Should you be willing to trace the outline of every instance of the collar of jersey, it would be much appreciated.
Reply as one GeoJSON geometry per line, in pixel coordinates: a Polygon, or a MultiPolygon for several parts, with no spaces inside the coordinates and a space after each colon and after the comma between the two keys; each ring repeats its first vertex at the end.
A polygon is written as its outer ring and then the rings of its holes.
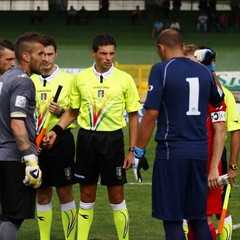
{"type": "Polygon", "coordinates": [[[112,74],[114,67],[113,63],[111,67],[107,72],[101,73],[97,72],[95,68],[95,62],[92,67],[95,75],[97,78],[100,78],[101,74],[102,75],[104,80],[108,78],[108,77],[112,74]]]}
{"type": "Polygon", "coordinates": [[[54,72],[49,76],[45,78],[43,78],[40,74],[40,80],[43,82],[45,80],[49,83],[55,78],[59,70],[59,69],[58,65],[55,65],[56,68],[54,72]]]}

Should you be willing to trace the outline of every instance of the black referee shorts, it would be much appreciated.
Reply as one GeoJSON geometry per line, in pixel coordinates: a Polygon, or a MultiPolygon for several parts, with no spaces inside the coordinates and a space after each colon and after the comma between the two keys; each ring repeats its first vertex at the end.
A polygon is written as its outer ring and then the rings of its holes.
{"type": "Polygon", "coordinates": [[[75,144],[73,135],[69,129],[67,129],[60,138],[57,138],[56,141],[51,149],[44,149],[39,156],[39,165],[42,171],[42,183],[40,188],[44,188],[48,186],[60,187],[74,184],[75,182],[74,176],[75,164],[74,157],[75,159],[75,144]]]}
{"type": "Polygon", "coordinates": [[[92,131],[80,129],[78,133],[77,143],[76,158],[76,170],[75,177],[79,183],[90,184],[94,184],[98,182],[99,175],[101,178],[101,185],[113,186],[122,185],[126,182],[126,171],[122,168],[124,160],[124,139],[122,130],[119,130],[110,132],[96,131],[92,131]]]}

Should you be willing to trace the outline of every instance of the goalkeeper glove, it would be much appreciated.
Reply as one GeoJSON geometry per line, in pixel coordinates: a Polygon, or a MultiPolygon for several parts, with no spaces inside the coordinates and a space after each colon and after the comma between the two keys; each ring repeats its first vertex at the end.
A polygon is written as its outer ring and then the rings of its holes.
{"type": "Polygon", "coordinates": [[[39,188],[41,184],[42,181],[41,176],[42,178],[42,173],[38,165],[38,158],[33,154],[29,154],[31,155],[27,155],[22,158],[23,162],[26,164],[25,171],[25,177],[23,181],[23,183],[27,186],[31,186],[34,188],[39,188]]]}
{"type": "Polygon", "coordinates": [[[142,178],[140,170],[142,167],[145,171],[146,170],[149,168],[149,165],[146,158],[144,156],[146,152],[146,149],[141,149],[137,147],[134,148],[135,157],[133,159],[133,170],[134,176],[137,182],[142,182],[142,178]]]}
{"type": "Polygon", "coordinates": [[[197,61],[207,66],[208,65],[210,65],[215,58],[216,57],[216,53],[213,51],[209,49],[199,49],[194,52],[194,56],[196,57],[197,61]]]}

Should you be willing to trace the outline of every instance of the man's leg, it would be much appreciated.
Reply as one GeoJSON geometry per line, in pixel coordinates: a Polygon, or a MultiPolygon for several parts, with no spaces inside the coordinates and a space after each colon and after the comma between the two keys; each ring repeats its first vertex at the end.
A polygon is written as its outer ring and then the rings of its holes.
{"type": "Polygon", "coordinates": [[[0,226],[0,239],[3,240],[17,240],[17,236],[19,229],[21,225],[24,220],[10,220],[10,219],[7,221],[2,221],[1,225],[0,226]]]}
{"type": "Polygon", "coordinates": [[[51,201],[52,197],[52,187],[46,187],[48,188],[38,189],[37,196],[37,212],[38,224],[40,235],[40,240],[50,240],[51,231],[52,219],[52,205],[51,201]]]}
{"type": "Polygon", "coordinates": [[[181,221],[163,221],[163,224],[165,232],[165,239],[168,240],[174,240],[172,239],[181,240],[185,240],[186,238],[182,225],[183,222],[181,221]]]}
{"type": "Polygon", "coordinates": [[[212,236],[208,226],[207,218],[202,218],[204,219],[192,220],[189,221],[194,233],[195,239],[196,240],[212,240],[212,236]]]}
{"type": "Polygon", "coordinates": [[[75,202],[73,198],[72,187],[72,185],[68,185],[66,186],[57,188],[57,191],[61,206],[62,217],[62,221],[65,238],[67,240],[74,240],[75,238],[76,231],[77,217],[76,210],[76,206],[75,202]]]}
{"type": "Polygon", "coordinates": [[[95,202],[97,186],[95,183],[94,185],[80,184],[80,185],[81,198],[80,205],[78,215],[77,237],[78,240],[88,240],[88,237],[91,226],[93,219],[93,209],[95,202]]]}
{"type": "Polygon", "coordinates": [[[109,201],[113,211],[114,221],[118,236],[118,239],[121,240],[128,240],[129,238],[129,216],[125,200],[124,201],[123,186],[113,186],[109,187],[108,185],[108,189],[109,201]]]}

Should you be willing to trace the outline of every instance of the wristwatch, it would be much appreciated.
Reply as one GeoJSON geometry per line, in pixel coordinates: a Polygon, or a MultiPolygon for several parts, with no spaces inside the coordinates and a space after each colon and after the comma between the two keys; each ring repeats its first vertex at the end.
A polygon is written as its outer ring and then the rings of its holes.
{"type": "Polygon", "coordinates": [[[134,147],[130,147],[128,151],[130,152],[134,152],[134,147]]]}
{"type": "Polygon", "coordinates": [[[238,164],[229,164],[229,168],[233,170],[237,170],[238,168],[238,164]]]}

